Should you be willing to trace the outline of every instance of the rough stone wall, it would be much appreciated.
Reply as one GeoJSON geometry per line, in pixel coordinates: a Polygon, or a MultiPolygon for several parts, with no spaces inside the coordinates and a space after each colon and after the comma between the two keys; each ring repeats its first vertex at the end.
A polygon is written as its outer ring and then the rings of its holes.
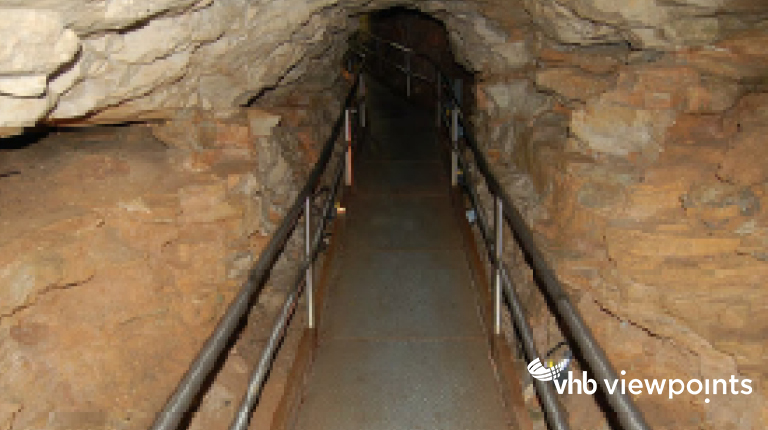
{"type": "MultiPolygon", "coordinates": [[[[0,240],[0,366],[0,425],[1,429],[147,428],[243,282],[249,270],[295,196],[337,116],[342,81],[322,92],[297,85],[281,97],[271,96],[272,111],[256,107],[219,117],[200,111],[179,111],[175,120],[161,125],[97,129],[51,135],[27,148],[0,153],[0,172],[18,172],[2,176],[3,225],[0,240]]],[[[243,393],[255,355],[264,347],[264,335],[282,301],[303,252],[301,230],[278,263],[244,331],[192,423],[193,428],[226,428],[243,393]]]]}
{"type": "Polygon", "coordinates": [[[188,0],[92,2],[76,1],[50,2],[21,2],[11,0],[0,2],[4,18],[0,27],[5,42],[0,63],[0,125],[13,133],[13,128],[32,125],[41,119],[52,121],[88,118],[95,122],[135,120],[146,118],[170,118],[178,108],[231,109],[264,90],[300,78],[309,70],[337,71],[334,55],[327,55],[328,48],[337,45],[340,28],[348,33],[347,16],[338,8],[327,7],[334,2],[300,2],[287,6],[278,2],[254,2],[239,0],[188,0]]]}
{"type": "MultiPolygon", "coordinates": [[[[734,4],[733,15],[719,15],[715,4],[662,6],[649,1],[635,3],[526,1],[507,13],[515,19],[492,18],[512,39],[519,38],[526,47],[516,66],[488,72],[479,66],[476,121],[481,141],[512,196],[522,207],[564,284],[618,370],[627,370],[626,378],[690,379],[749,378],[756,389],[751,395],[681,396],[673,400],[657,395],[635,397],[653,428],[757,429],[767,426],[764,385],[768,352],[765,348],[767,293],[764,287],[766,266],[764,232],[766,174],[764,159],[766,58],[764,20],[766,7],[756,2],[734,4]]],[[[564,400],[577,429],[600,425],[599,413],[588,396],[565,396],[564,400]]],[[[542,353],[562,339],[551,316],[540,311],[533,327],[542,353]]],[[[527,270],[515,275],[520,295],[534,314],[544,305],[527,270]]],[[[518,269],[527,267],[518,249],[506,256],[518,269]]]]}

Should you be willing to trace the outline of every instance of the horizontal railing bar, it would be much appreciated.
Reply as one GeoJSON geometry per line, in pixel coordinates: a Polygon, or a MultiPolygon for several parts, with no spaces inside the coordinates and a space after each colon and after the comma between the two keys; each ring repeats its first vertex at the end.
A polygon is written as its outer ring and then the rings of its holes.
{"type": "MultiPolygon", "coordinates": [[[[231,337],[248,311],[254,295],[260,290],[266,277],[296,226],[303,208],[304,200],[313,193],[335,148],[344,121],[343,109],[332,128],[331,136],[326,143],[306,182],[275,233],[262,251],[256,264],[250,271],[248,278],[206,342],[163,409],[157,416],[150,430],[172,430],[177,428],[182,419],[198,396],[210,373],[228,344],[231,337]]],[[[356,94],[359,82],[358,78],[362,67],[358,67],[354,81],[343,105],[344,110],[348,107],[356,94]]]]}
{"type": "Polygon", "coordinates": [[[412,76],[414,77],[430,83],[434,83],[434,79],[427,77],[427,76],[412,72],[411,75],[412,76]]]}
{"type": "Polygon", "coordinates": [[[250,421],[250,417],[261,392],[266,376],[281,340],[285,334],[285,330],[299,293],[300,286],[306,281],[304,272],[319,256],[320,245],[323,239],[325,223],[335,200],[336,196],[343,174],[344,161],[342,157],[339,161],[334,177],[332,189],[327,198],[324,206],[320,224],[312,239],[311,252],[309,258],[303,262],[298,271],[291,290],[275,322],[267,344],[264,349],[258,364],[252,374],[251,381],[235,419],[230,427],[230,430],[247,430],[250,421]]]}
{"type": "Polygon", "coordinates": [[[273,329],[266,345],[263,350],[259,361],[253,373],[246,393],[237,414],[230,427],[230,430],[246,430],[249,426],[252,410],[261,392],[264,380],[271,366],[272,361],[283,337],[289,320],[293,313],[301,285],[305,282],[304,275],[302,272],[298,272],[293,285],[280,311],[273,324],[273,329]]]}
{"type": "Polygon", "coordinates": [[[409,52],[413,52],[413,50],[412,49],[392,41],[385,39],[381,37],[368,32],[364,32],[373,38],[381,41],[385,43],[402,51],[409,52]]]}
{"type": "MultiPolygon", "coordinates": [[[[603,350],[594,338],[590,330],[573,306],[556,276],[536,244],[532,233],[518,210],[491,171],[485,158],[471,137],[467,134],[465,141],[475,155],[475,163],[485,178],[490,192],[501,199],[504,209],[504,215],[513,231],[523,251],[528,255],[545,294],[556,307],[556,314],[561,317],[577,345],[579,350],[598,380],[605,380],[610,384],[619,379],[603,350]]],[[[617,413],[619,421],[625,429],[638,430],[649,429],[642,415],[626,394],[616,390],[613,394],[605,392],[608,401],[617,413]]]]}
{"type": "MultiPolygon", "coordinates": [[[[490,262],[493,267],[501,267],[505,290],[511,309],[511,315],[521,337],[521,341],[527,360],[531,361],[539,357],[533,338],[533,333],[517,294],[512,287],[512,282],[505,264],[498,259],[494,251],[495,246],[490,235],[490,226],[486,218],[475,189],[474,179],[470,177],[465,157],[462,152],[458,150],[459,164],[464,166],[464,177],[467,182],[470,198],[470,203],[475,211],[480,234],[490,262]]],[[[570,426],[567,421],[567,417],[551,385],[533,378],[535,387],[541,398],[542,408],[546,414],[547,420],[554,430],[569,430],[570,426]]]]}
{"type": "MultiPolygon", "coordinates": [[[[483,211],[474,188],[474,180],[469,177],[465,166],[465,177],[468,182],[468,188],[470,192],[470,202],[476,213],[477,223],[485,249],[488,255],[489,261],[493,267],[501,267],[506,295],[510,304],[513,321],[518,330],[527,360],[531,361],[539,357],[533,338],[533,333],[522,306],[516,293],[512,287],[512,283],[505,264],[498,259],[494,251],[495,247],[489,233],[490,227],[484,215],[480,215],[483,211]]],[[[547,420],[554,430],[570,430],[566,415],[559,400],[555,394],[551,385],[533,378],[537,393],[539,393],[542,403],[542,408],[546,414],[547,420]]],[[[459,151],[460,162],[466,166],[463,156],[459,151]]]]}
{"type": "MultiPolygon", "coordinates": [[[[519,298],[515,291],[505,263],[501,262],[501,268],[504,290],[510,304],[510,313],[519,334],[527,362],[530,362],[540,357],[536,347],[531,326],[528,322],[523,308],[519,298]]],[[[555,430],[569,430],[570,426],[568,422],[567,417],[553,389],[552,384],[532,378],[537,392],[542,402],[542,408],[545,412],[547,420],[551,428],[555,430]]]]}

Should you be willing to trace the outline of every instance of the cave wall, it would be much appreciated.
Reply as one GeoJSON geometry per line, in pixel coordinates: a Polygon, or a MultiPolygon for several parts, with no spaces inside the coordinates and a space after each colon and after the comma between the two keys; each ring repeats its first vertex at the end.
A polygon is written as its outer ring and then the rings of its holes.
{"type": "MultiPolygon", "coordinates": [[[[84,1],[0,0],[2,47],[0,54],[0,133],[11,136],[36,123],[79,125],[131,121],[157,122],[143,131],[167,145],[152,173],[167,172],[178,188],[117,196],[109,205],[83,203],[84,215],[39,216],[42,224],[22,229],[3,242],[3,284],[13,286],[0,314],[0,359],[5,363],[0,392],[0,429],[69,427],[80,419],[109,428],[145,428],[205,336],[190,339],[188,346],[157,345],[141,356],[119,346],[150,332],[159,340],[197,328],[210,329],[222,306],[206,300],[178,304],[178,318],[142,319],[128,331],[136,315],[111,316],[110,306],[124,295],[148,311],[164,305],[186,284],[192,297],[223,290],[222,302],[234,291],[237,276],[227,281],[225,266],[258,252],[313,158],[343,89],[338,77],[345,39],[357,26],[356,14],[397,5],[416,8],[445,23],[456,59],[475,75],[475,119],[479,139],[511,196],[518,202],[570,293],[616,366],[639,378],[711,378],[734,375],[752,378],[759,388],[751,396],[717,397],[705,404],[702,396],[636,399],[654,428],[760,429],[768,427],[768,414],[760,381],[765,381],[768,292],[764,288],[768,231],[764,197],[768,170],[764,167],[768,61],[768,7],[763,2],[743,0],[647,0],[625,3],[601,0],[433,1],[382,1],[254,2],[242,0],[84,1]],[[222,278],[207,283],[209,272],[160,278],[149,262],[167,260],[180,267],[192,266],[184,257],[202,251],[222,278]],[[119,381],[84,382],[88,364],[95,361],[129,388],[114,401],[102,399],[119,381]],[[81,317],[79,293],[103,297],[93,305],[104,310],[81,317]],[[108,273],[130,273],[138,278],[122,289],[100,279],[108,273]],[[117,261],[103,267],[77,254],[88,247],[117,261]],[[232,233],[213,249],[196,236],[216,230],[232,233]],[[35,243],[52,228],[61,240],[43,254],[35,243]],[[162,361],[174,349],[172,369],[147,374],[146,363],[162,361]],[[185,203],[196,212],[212,211],[212,219],[194,220],[183,216],[185,203]],[[162,219],[174,213],[173,227],[153,221],[155,210],[162,219]],[[138,406],[140,410],[128,423],[121,411],[138,406]],[[143,397],[156,382],[160,387],[152,398],[143,397]],[[67,339],[69,329],[87,334],[67,339]]],[[[511,246],[507,257],[516,267],[517,288],[533,313],[538,346],[545,351],[559,336],[518,250],[511,246]]],[[[130,138],[107,153],[62,167],[48,179],[65,184],[87,183],[92,168],[97,178],[126,174],[120,146],[130,147],[130,138]]],[[[602,425],[591,399],[571,397],[564,400],[578,428],[602,425]]],[[[141,172],[144,167],[129,160],[127,170],[141,172]]]]}
{"type": "MultiPolygon", "coordinates": [[[[3,216],[0,240],[0,429],[147,428],[248,276],[249,271],[290,206],[335,122],[347,84],[341,79],[324,91],[299,85],[268,96],[269,110],[257,105],[218,117],[198,110],[179,111],[174,120],[164,124],[121,127],[99,127],[53,132],[22,149],[0,152],[0,169],[2,190],[0,198],[3,216]]],[[[247,383],[256,356],[265,345],[264,335],[283,301],[303,255],[303,234],[300,228],[277,263],[221,371],[216,376],[190,428],[222,428],[228,425],[247,383]]],[[[273,374],[286,374],[291,355],[277,361],[273,374]]],[[[296,328],[302,328],[302,315],[298,315],[296,328]]]]}
{"type": "MultiPolygon", "coordinates": [[[[765,87],[764,6],[742,3],[729,10],[750,9],[756,14],[740,21],[735,15],[685,18],[694,9],[663,7],[650,2],[617,5],[591,2],[522,2],[508,22],[491,13],[499,27],[524,46],[517,67],[478,69],[475,122],[481,139],[510,195],[518,202],[559,276],[618,370],[627,370],[627,378],[715,379],[737,375],[760,387],[765,380],[768,292],[765,288],[765,183],[765,87]],[[554,19],[561,14],[593,18],[589,21],[554,19]]],[[[755,394],[731,396],[681,396],[675,400],[647,395],[635,398],[653,428],[763,428],[768,418],[761,388],[755,394]]],[[[578,429],[602,425],[593,402],[585,396],[566,396],[565,403],[578,429]]],[[[544,352],[562,339],[554,319],[544,311],[533,322],[539,347],[544,352]]],[[[530,272],[521,270],[515,276],[519,294],[534,313],[544,308],[530,272]]],[[[512,246],[506,257],[516,268],[527,268],[524,256],[512,246]]],[[[706,15],[706,4],[695,10],[706,15]]]]}

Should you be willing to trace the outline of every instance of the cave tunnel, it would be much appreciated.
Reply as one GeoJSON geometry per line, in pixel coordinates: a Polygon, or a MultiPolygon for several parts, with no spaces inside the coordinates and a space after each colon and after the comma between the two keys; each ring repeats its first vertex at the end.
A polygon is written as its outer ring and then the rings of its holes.
{"type": "Polygon", "coordinates": [[[768,180],[766,132],[768,128],[768,6],[758,1],[696,1],[621,3],[546,0],[393,2],[389,1],[266,2],[175,0],[95,2],[1,2],[0,110],[0,430],[57,429],[229,428],[233,418],[248,429],[344,429],[348,428],[511,429],[768,429],[765,393],[768,321],[768,180]],[[619,411],[579,327],[586,328],[618,377],[618,389],[647,424],[635,426],[619,411]],[[568,427],[559,427],[547,403],[556,402],[568,427]],[[182,402],[176,394],[189,378],[198,381],[182,402]],[[307,242],[317,250],[308,269],[307,242]],[[601,388],[590,394],[588,378],[601,388]],[[667,383],[654,393],[650,382],[667,383]]]}

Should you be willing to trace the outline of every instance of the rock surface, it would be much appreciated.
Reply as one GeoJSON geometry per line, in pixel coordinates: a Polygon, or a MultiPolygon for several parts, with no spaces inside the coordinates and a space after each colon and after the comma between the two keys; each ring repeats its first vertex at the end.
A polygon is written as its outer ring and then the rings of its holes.
{"type": "MultiPolygon", "coordinates": [[[[118,122],[148,115],[171,117],[169,110],[184,108],[229,109],[292,75],[293,79],[311,73],[317,60],[330,67],[335,56],[323,61],[330,50],[343,50],[344,39],[355,26],[349,14],[394,6],[390,1],[331,0],[297,4],[232,0],[182,0],[90,2],[71,0],[61,2],[2,0],[0,10],[7,18],[0,27],[5,42],[0,58],[0,100],[7,108],[0,111],[0,125],[6,135],[41,121],[86,120],[101,113],[101,121],[118,122]],[[43,99],[22,104],[19,98],[43,99]]],[[[458,57],[471,69],[489,74],[532,64],[534,47],[525,35],[532,26],[559,42],[575,45],[631,44],[635,47],[675,52],[681,62],[733,78],[760,76],[766,68],[765,25],[755,24],[768,16],[768,7],[758,1],[684,2],[637,1],[628,6],[602,0],[520,0],[512,2],[416,2],[412,5],[445,21],[458,57]]]]}
{"type": "MultiPolygon", "coordinates": [[[[0,172],[18,172],[2,176],[0,246],[0,368],[0,428],[11,430],[30,428],[147,428],[239,288],[293,198],[297,186],[316,157],[321,140],[315,137],[329,133],[331,118],[338,114],[337,87],[316,94],[299,90],[299,103],[328,107],[308,117],[289,111],[278,114],[255,108],[222,119],[199,112],[181,114],[171,123],[149,127],[98,128],[52,134],[21,150],[0,152],[0,172]],[[166,145],[152,137],[158,134],[166,145]]],[[[227,427],[255,361],[244,359],[261,353],[264,333],[281,304],[290,278],[297,265],[303,242],[292,239],[252,312],[250,325],[241,335],[192,424],[192,428],[227,427]]],[[[297,341],[295,328],[290,330],[288,353],[282,354],[273,372],[285,376],[297,341]]],[[[264,403],[274,408],[280,393],[267,394],[264,403]]]]}
{"type": "MultiPolygon", "coordinates": [[[[706,403],[701,395],[671,400],[657,396],[639,396],[636,400],[653,428],[712,428],[757,429],[765,426],[768,412],[764,406],[767,356],[763,336],[768,295],[761,280],[768,269],[763,227],[766,169],[763,163],[766,97],[758,76],[764,76],[760,25],[724,23],[709,25],[697,18],[685,18],[687,6],[672,8],[660,2],[635,2],[631,5],[586,1],[524,2],[538,28],[526,24],[506,29],[511,35],[522,28],[541,33],[531,47],[538,65],[533,73],[517,65],[478,76],[474,119],[480,141],[513,199],[521,206],[561,279],[616,367],[632,378],[710,379],[733,375],[759,386],[751,396],[721,397],[706,403]],[[550,98],[530,109],[531,99],[550,98]],[[627,40],[636,51],[628,51],[621,39],[627,40]],[[525,96],[514,89],[534,88],[525,96]]],[[[506,258],[515,269],[515,284],[527,310],[546,307],[520,250],[510,242],[506,258]]],[[[599,410],[587,396],[565,396],[564,401],[575,428],[601,428],[599,410]]],[[[563,338],[555,320],[544,310],[532,322],[540,352],[547,350],[563,338]]],[[[740,9],[761,13],[756,1],[740,9]]],[[[715,4],[698,5],[704,9],[716,16],[715,4]]]]}

